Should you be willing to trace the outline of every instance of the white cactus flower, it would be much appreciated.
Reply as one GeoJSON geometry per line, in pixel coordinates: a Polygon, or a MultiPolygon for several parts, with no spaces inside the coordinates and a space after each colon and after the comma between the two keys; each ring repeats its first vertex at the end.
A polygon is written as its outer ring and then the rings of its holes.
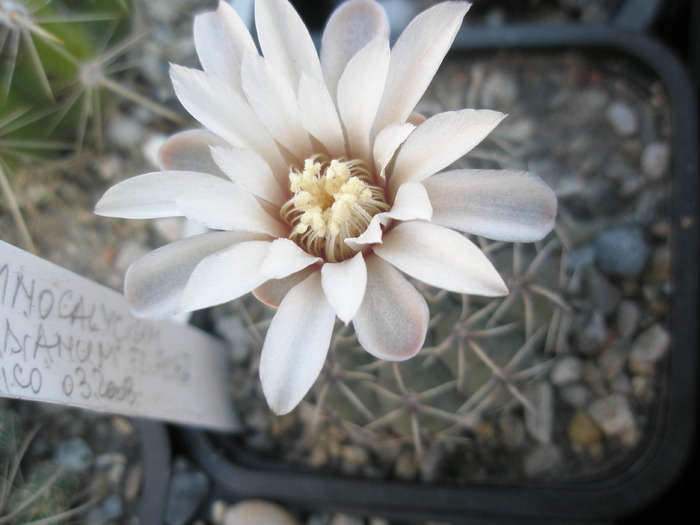
{"type": "Polygon", "coordinates": [[[468,109],[438,114],[426,120],[413,111],[449,49],[470,4],[445,1],[418,15],[390,49],[388,20],[381,6],[373,0],[351,0],[339,6],[326,24],[319,56],[304,24],[287,0],[256,0],[255,20],[262,57],[242,21],[227,3],[194,19],[194,39],[203,71],[172,65],[171,75],[179,101],[205,128],[172,135],[160,151],[163,171],[136,176],[110,188],[96,206],[98,215],[139,219],[186,215],[215,231],[164,246],[134,263],[126,274],[125,294],[136,316],[161,318],[226,302],[252,291],[259,300],[277,308],[261,352],[260,375],[265,396],[272,410],[281,415],[293,409],[311,388],[326,358],[336,318],[353,325],[360,343],[370,354],[385,360],[404,360],[415,355],[424,343],[429,319],[427,302],[403,274],[453,292],[491,296],[507,294],[506,284],[484,254],[462,232],[505,241],[529,242],[541,239],[552,229],[557,205],[555,195],[535,174],[513,171],[459,169],[437,173],[473,149],[505,116],[495,111],[468,109]]]}

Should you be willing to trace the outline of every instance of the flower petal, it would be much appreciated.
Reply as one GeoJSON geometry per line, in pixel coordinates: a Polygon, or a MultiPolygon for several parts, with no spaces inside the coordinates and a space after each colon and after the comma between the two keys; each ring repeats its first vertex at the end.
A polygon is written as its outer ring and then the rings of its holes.
{"type": "Polygon", "coordinates": [[[389,38],[389,22],[385,11],[377,2],[370,0],[351,0],[342,4],[333,12],[326,25],[322,39],[320,58],[325,80],[331,95],[335,100],[338,82],[349,61],[358,51],[366,46],[369,42],[378,37],[389,38]]]}
{"type": "Polygon", "coordinates": [[[252,291],[254,296],[263,303],[270,307],[277,308],[288,292],[295,286],[307,278],[312,273],[318,270],[316,267],[307,267],[302,270],[280,279],[270,279],[252,291]]]}
{"type": "Polygon", "coordinates": [[[432,207],[426,190],[421,183],[405,183],[400,187],[391,210],[387,212],[376,214],[371,220],[365,231],[359,236],[355,238],[347,238],[345,242],[354,250],[361,251],[368,245],[382,242],[383,231],[381,227],[389,224],[391,220],[409,221],[416,220],[430,220],[432,216],[432,207]]]}
{"type": "Polygon", "coordinates": [[[430,285],[445,289],[452,292],[488,296],[504,295],[508,293],[505,283],[492,264],[477,246],[461,234],[434,224],[422,221],[402,222],[384,235],[382,244],[374,246],[374,252],[379,256],[407,274],[430,285]]]}
{"type": "Polygon", "coordinates": [[[219,169],[232,181],[248,192],[278,206],[282,205],[286,199],[284,194],[267,163],[258,154],[251,150],[232,147],[212,147],[210,155],[219,169]]]}
{"type": "Polygon", "coordinates": [[[227,145],[228,143],[216,135],[204,129],[194,129],[180,132],[169,137],[162,146],[159,152],[159,165],[162,170],[185,171],[194,171],[214,174],[218,176],[225,177],[224,173],[218,167],[212,158],[210,147],[227,145]]]}
{"type": "Polygon", "coordinates": [[[242,56],[246,51],[257,52],[255,44],[245,24],[232,6],[224,1],[220,1],[217,10],[203,13],[195,17],[194,24],[194,42],[200,62],[207,73],[219,77],[235,89],[238,93],[242,94],[240,74],[242,56]]]}
{"type": "Polygon", "coordinates": [[[450,47],[461,25],[463,18],[469,7],[468,2],[443,2],[419,14],[405,29],[393,47],[387,81],[380,108],[374,127],[376,132],[391,123],[405,122],[427,88],[450,47]]]}
{"type": "Polygon", "coordinates": [[[250,241],[236,244],[227,249],[219,251],[203,259],[194,269],[183,291],[180,304],[183,311],[191,311],[224,303],[237,298],[249,292],[264,282],[267,278],[261,270],[261,265],[271,245],[270,241],[250,241]]]}
{"type": "Polygon", "coordinates": [[[305,25],[290,3],[284,0],[256,0],[255,11],[256,29],[262,52],[267,63],[283,74],[289,84],[295,89],[298,85],[302,72],[315,78],[323,79],[318,55],[313,42],[305,25]]]}
{"type": "Polygon", "coordinates": [[[317,262],[322,260],[318,257],[312,256],[300,248],[297,244],[290,240],[285,238],[280,238],[273,241],[260,269],[268,278],[275,279],[281,279],[299,271],[317,262]]]}
{"type": "Polygon", "coordinates": [[[534,242],[546,236],[553,229],[557,208],[557,199],[553,191],[535,174],[512,170],[455,170],[434,175],[423,182],[433,206],[433,222],[447,227],[497,240],[512,242],[534,242]]]}
{"type": "Polygon", "coordinates": [[[306,130],[303,126],[295,92],[287,80],[275,69],[256,53],[247,53],[244,58],[241,72],[243,89],[247,99],[256,115],[273,137],[300,160],[305,159],[311,152],[311,144],[306,130]]]}
{"type": "Polygon", "coordinates": [[[393,361],[401,361],[414,356],[423,345],[427,331],[429,316],[428,307],[424,298],[399,271],[380,258],[372,255],[366,258],[367,272],[367,285],[362,305],[353,319],[353,323],[359,342],[365,350],[378,358],[393,361]]]}
{"type": "Polygon", "coordinates": [[[139,317],[161,319],[181,313],[181,299],[182,293],[196,265],[207,256],[241,242],[265,239],[264,235],[241,232],[213,232],[184,239],[164,246],[142,257],[132,264],[126,272],[124,289],[126,298],[133,314],[139,317]]]}
{"type": "Polygon", "coordinates": [[[288,167],[272,137],[244,98],[221,79],[204,72],[171,64],[171,77],[177,97],[188,112],[203,125],[211,131],[234,146],[252,149],[262,156],[274,171],[280,170],[284,171],[288,167]]]}
{"type": "Polygon", "coordinates": [[[324,292],[328,300],[339,319],[347,324],[352,320],[360,306],[365,292],[367,277],[366,267],[363,253],[357,253],[354,257],[339,263],[327,263],[323,265],[321,273],[324,292]]]}
{"type": "Polygon", "coordinates": [[[475,110],[467,109],[440,113],[428,119],[411,133],[397,154],[389,182],[389,194],[393,195],[401,184],[408,181],[418,182],[436,173],[460,158],[483,140],[506,115],[490,110],[475,110]]]}
{"type": "Polygon", "coordinates": [[[275,219],[265,212],[255,198],[227,180],[209,174],[190,172],[169,171],[149,173],[128,179],[110,188],[96,205],[95,213],[105,216],[138,219],[183,216],[196,220],[213,229],[250,231],[270,234],[277,237],[286,235],[287,229],[280,221],[275,219]]]}
{"type": "Polygon", "coordinates": [[[396,151],[412,132],[416,126],[408,123],[401,123],[399,124],[390,124],[379,132],[375,140],[373,147],[373,156],[376,169],[382,179],[386,178],[385,170],[393,158],[396,151]]]}
{"type": "Polygon", "coordinates": [[[271,409],[278,415],[286,414],[296,407],[311,387],[319,375],[327,354],[333,330],[335,315],[324,295],[319,272],[315,272],[305,280],[296,286],[286,295],[272,321],[267,333],[262,350],[260,365],[260,377],[264,395],[271,409]]]}
{"type": "Polygon", "coordinates": [[[347,135],[350,156],[354,158],[368,158],[370,153],[370,130],[375,119],[383,91],[389,64],[390,54],[389,43],[387,37],[377,37],[351,58],[338,82],[337,97],[338,110],[347,135]]]}
{"type": "Polygon", "coordinates": [[[298,102],[302,121],[308,132],[324,145],[331,157],[346,157],[345,140],[341,123],[334,103],[324,82],[302,73],[298,91],[298,102]]]}

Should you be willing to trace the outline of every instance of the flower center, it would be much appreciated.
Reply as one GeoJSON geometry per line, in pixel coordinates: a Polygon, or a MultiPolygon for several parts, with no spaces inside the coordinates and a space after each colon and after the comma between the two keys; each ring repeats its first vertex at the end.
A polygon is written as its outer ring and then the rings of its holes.
{"type": "Polygon", "coordinates": [[[281,218],[292,228],[290,239],[297,243],[302,249],[329,262],[340,262],[353,256],[356,252],[344,242],[346,238],[357,237],[364,232],[373,216],[390,209],[385,200],[383,188],[373,184],[373,178],[367,165],[363,160],[330,159],[326,156],[318,154],[305,160],[303,171],[294,166],[290,170],[289,178],[290,190],[293,195],[280,210],[281,218]]]}

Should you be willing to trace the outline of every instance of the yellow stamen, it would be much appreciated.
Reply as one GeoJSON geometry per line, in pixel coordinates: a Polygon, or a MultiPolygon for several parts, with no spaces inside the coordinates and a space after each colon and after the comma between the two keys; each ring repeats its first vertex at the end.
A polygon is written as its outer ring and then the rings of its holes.
{"type": "Polygon", "coordinates": [[[389,205],[385,202],[383,188],[373,184],[371,173],[365,163],[361,160],[329,159],[324,155],[315,155],[305,161],[303,170],[292,168],[289,175],[290,187],[293,197],[281,208],[281,216],[292,228],[290,238],[309,253],[321,257],[330,262],[338,262],[353,256],[355,252],[344,242],[346,238],[356,237],[362,234],[375,214],[389,210],[389,205]]]}

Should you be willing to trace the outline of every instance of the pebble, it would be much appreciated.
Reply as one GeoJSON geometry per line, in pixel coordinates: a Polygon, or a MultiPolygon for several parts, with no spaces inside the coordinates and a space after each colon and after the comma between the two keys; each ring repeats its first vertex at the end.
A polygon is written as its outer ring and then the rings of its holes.
{"type": "Polygon", "coordinates": [[[641,317],[641,310],[635,301],[627,300],[622,300],[618,307],[617,314],[617,328],[619,336],[624,339],[629,339],[636,333],[641,317]]]}
{"type": "Polygon", "coordinates": [[[75,437],[59,444],[56,450],[55,458],[61,464],[73,472],[85,472],[92,466],[94,456],[92,451],[88,444],[80,437],[75,437]]]}
{"type": "Polygon", "coordinates": [[[555,468],[560,464],[562,457],[562,452],[559,447],[551,444],[542,444],[531,449],[524,459],[523,464],[524,469],[528,477],[536,477],[541,476],[555,468]]]}
{"type": "Polygon", "coordinates": [[[578,410],[571,419],[567,428],[567,435],[572,442],[584,445],[592,445],[599,442],[602,437],[602,433],[591,417],[581,410],[578,410]]]}
{"type": "Polygon", "coordinates": [[[652,367],[667,354],[670,346],[670,335],[667,329],[660,323],[656,323],[644,331],[636,337],[632,345],[632,349],[629,356],[630,368],[634,371],[638,371],[649,372],[650,365],[652,367]]]}
{"type": "Polygon", "coordinates": [[[335,514],[330,521],[329,525],[364,525],[364,520],[358,517],[345,514],[335,514]]]}
{"type": "Polygon", "coordinates": [[[165,515],[165,520],[168,525],[184,525],[189,523],[197,508],[206,494],[208,487],[208,480],[205,474],[197,470],[189,461],[179,456],[173,463],[173,472],[171,476],[165,515]]]}
{"type": "Polygon", "coordinates": [[[587,413],[607,437],[614,438],[621,438],[627,443],[631,444],[631,440],[635,440],[637,435],[637,425],[629,402],[626,395],[615,393],[609,396],[595,400],[588,407],[587,413]]]}
{"type": "Polygon", "coordinates": [[[603,314],[607,314],[615,310],[620,300],[621,294],[618,288],[614,285],[594,267],[588,267],[586,274],[586,283],[592,307],[603,314]]]}
{"type": "Polygon", "coordinates": [[[220,516],[216,516],[214,523],[219,525],[300,525],[300,522],[288,511],[279,505],[274,503],[262,500],[245,500],[226,508],[223,512],[219,511],[220,516]]]}
{"type": "Polygon", "coordinates": [[[665,142],[652,142],[647,144],[642,153],[640,161],[642,171],[649,181],[660,181],[667,173],[670,161],[671,153],[669,144],[665,142]]]}
{"type": "Polygon", "coordinates": [[[596,260],[597,264],[601,271],[608,275],[620,277],[637,277],[643,272],[649,261],[651,254],[651,249],[645,238],[641,228],[632,226],[607,229],[601,233],[595,238],[596,260]]]}
{"type": "Polygon", "coordinates": [[[590,389],[585,385],[581,383],[575,383],[564,386],[560,391],[560,394],[562,398],[566,403],[575,408],[582,408],[588,403],[592,395],[590,389]]]}
{"type": "Polygon", "coordinates": [[[634,110],[627,103],[620,101],[614,101],[608,106],[605,115],[616,134],[622,137],[627,137],[635,134],[638,130],[639,124],[637,116],[634,110]]]}
{"type": "Polygon", "coordinates": [[[481,97],[481,107],[502,111],[506,111],[511,107],[518,97],[518,86],[515,77],[511,74],[503,70],[497,70],[489,75],[485,80],[482,88],[481,97]]]}
{"type": "Polygon", "coordinates": [[[183,222],[182,217],[167,217],[163,218],[154,219],[151,224],[156,232],[162,240],[166,243],[176,242],[182,238],[183,222]]]}
{"type": "Polygon", "coordinates": [[[556,360],[555,361],[550,373],[550,379],[555,386],[561,386],[576,382],[580,380],[582,373],[582,364],[579,358],[572,356],[565,356],[556,360]]]}
{"type": "Polygon", "coordinates": [[[113,521],[121,515],[123,511],[123,503],[120,497],[116,494],[112,494],[108,496],[97,505],[91,508],[85,517],[85,525],[107,525],[113,523],[113,521]]]}
{"type": "Polygon", "coordinates": [[[628,357],[628,348],[620,344],[611,344],[602,352],[598,358],[599,369],[607,381],[614,381],[617,376],[624,373],[628,357]]]}
{"type": "Polygon", "coordinates": [[[608,331],[605,318],[602,312],[592,311],[587,317],[577,324],[574,331],[577,352],[582,355],[590,355],[596,352],[600,345],[605,341],[608,331]]]}

